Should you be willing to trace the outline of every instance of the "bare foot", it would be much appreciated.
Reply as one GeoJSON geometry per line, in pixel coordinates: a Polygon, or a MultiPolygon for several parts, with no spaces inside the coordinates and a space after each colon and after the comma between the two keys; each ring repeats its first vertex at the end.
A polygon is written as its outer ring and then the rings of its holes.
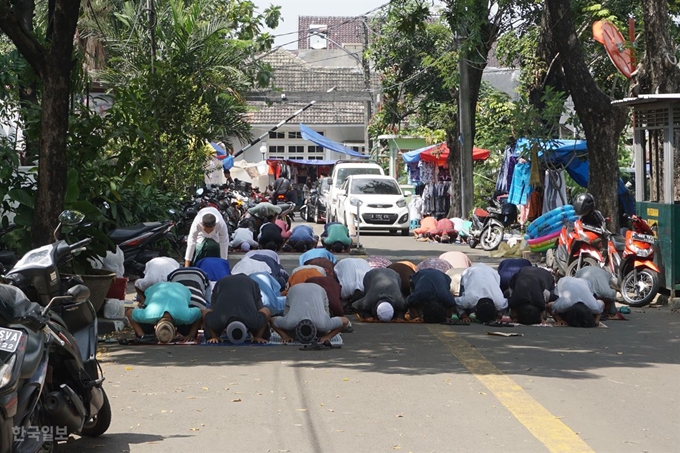
{"type": "Polygon", "coordinates": [[[327,336],[320,337],[318,340],[319,343],[324,344],[326,342],[330,342],[333,337],[326,335],[327,336]]]}
{"type": "Polygon", "coordinates": [[[565,321],[561,320],[555,322],[555,326],[567,326],[567,323],[565,321]]]}
{"type": "Polygon", "coordinates": [[[469,316],[463,316],[465,317],[460,317],[459,320],[461,322],[467,324],[471,323],[471,318],[467,317],[469,316]]]}
{"type": "Polygon", "coordinates": [[[213,344],[222,343],[222,340],[219,338],[212,338],[208,340],[207,341],[208,344],[213,344]]]}
{"type": "Polygon", "coordinates": [[[263,344],[267,344],[268,342],[269,341],[265,339],[260,337],[253,337],[252,342],[254,343],[263,344]]]}

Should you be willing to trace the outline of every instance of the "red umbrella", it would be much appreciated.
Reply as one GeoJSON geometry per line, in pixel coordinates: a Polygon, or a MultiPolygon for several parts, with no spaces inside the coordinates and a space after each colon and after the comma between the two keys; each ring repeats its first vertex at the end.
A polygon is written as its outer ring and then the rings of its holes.
{"type": "MultiPolygon", "coordinates": [[[[445,166],[449,154],[449,150],[445,142],[444,142],[436,146],[421,153],[420,157],[422,161],[431,162],[436,162],[438,166],[445,166]]],[[[473,147],[473,160],[486,160],[490,154],[489,150],[473,147]]]]}

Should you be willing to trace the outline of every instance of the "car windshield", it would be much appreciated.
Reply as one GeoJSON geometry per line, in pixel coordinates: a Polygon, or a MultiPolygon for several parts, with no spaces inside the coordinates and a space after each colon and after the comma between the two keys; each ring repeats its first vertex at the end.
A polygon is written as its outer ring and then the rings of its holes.
{"type": "Polygon", "coordinates": [[[353,180],[351,184],[350,193],[353,194],[380,195],[400,195],[401,193],[400,189],[396,182],[396,181],[385,179],[361,179],[357,180],[353,180]]]}
{"type": "Polygon", "coordinates": [[[339,168],[337,174],[337,178],[335,182],[336,187],[340,187],[346,178],[351,175],[359,175],[357,174],[366,175],[381,175],[380,169],[373,167],[357,167],[355,168],[339,168]]]}

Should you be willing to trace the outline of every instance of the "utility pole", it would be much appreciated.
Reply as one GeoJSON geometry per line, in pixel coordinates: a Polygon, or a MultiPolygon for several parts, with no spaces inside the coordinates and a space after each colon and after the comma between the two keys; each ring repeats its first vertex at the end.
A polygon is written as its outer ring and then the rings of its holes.
{"type": "Polygon", "coordinates": [[[470,101],[469,78],[467,55],[467,51],[460,44],[461,37],[458,35],[459,63],[459,101],[458,105],[459,113],[459,123],[461,146],[461,185],[460,189],[461,193],[461,201],[462,215],[465,219],[469,216],[473,208],[474,196],[473,169],[472,148],[473,150],[472,138],[470,101]]]}
{"type": "Polygon", "coordinates": [[[155,9],[154,0],[146,0],[147,8],[147,14],[149,30],[150,34],[151,54],[151,72],[154,73],[154,64],[156,57],[156,43],[155,39],[156,17],[156,13],[155,9]]]}
{"type": "MultiPolygon", "coordinates": [[[[363,49],[361,62],[364,75],[364,83],[367,93],[371,94],[371,86],[370,63],[366,55],[369,44],[369,33],[367,21],[368,19],[365,15],[361,19],[363,27],[363,49]]],[[[366,147],[366,152],[370,155],[372,148],[369,132],[369,126],[372,113],[372,99],[365,102],[365,115],[364,126],[365,130],[364,133],[365,137],[364,139],[366,147]]]]}

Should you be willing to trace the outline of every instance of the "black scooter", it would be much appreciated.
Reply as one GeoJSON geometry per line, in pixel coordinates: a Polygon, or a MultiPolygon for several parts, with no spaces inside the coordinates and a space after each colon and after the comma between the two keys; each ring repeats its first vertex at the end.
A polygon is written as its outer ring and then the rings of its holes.
{"type": "MultiPolygon", "coordinates": [[[[63,325],[63,320],[50,311],[57,301],[78,304],[86,302],[90,292],[86,286],[78,285],[68,290],[64,296],[57,296],[44,308],[34,302],[30,302],[20,290],[9,285],[0,285],[0,385],[0,452],[46,452],[53,451],[58,441],[66,441],[70,431],[88,435],[88,428],[84,427],[83,422],[63,414],[66,405],[62,392],[68,393],[68,403],[77,408],[83,406],[79,397],[68,392],[68,383],[59,384],[59,391],[55,391],[55,368],[66,366],[61,356],[71,354],[77,362],[80,357],[75,339],[63,325]],[[76,428],[69,431],[70,426],[76,428]]],[[[105,396],[102,389],[98,399],[89,403],[102,407],[105,396]]]]}
{"type": "Polygon", "coordinates": [[[515,205],[506,202],[505,199],[497,199],[493,197],[489,199],[489,205],[486,210],[479,208],[475,208],[473,212],[472,219],[473,224],[467,241],[469,246],[474,249],[479,243],[485,251],[490,251],[498,248],[503,239],[505,228],[509,227],[517,222],[517,209],[515,205]]]}
{"type": "Polygon", "coordinates": [[[75,211],[64,211],[59,217],[60,223],[55,232],[56,242],[27,252],[5,276],[8,283],[21,289],[30,300],[50,309],[44,311],[49,319],[47,324],[55,340],[49,352],[50,379],[44,381],[48,396],[45,410],[57,426],[66,426],[68,433],[95,436],[101,435],[108,429],[111,418],[111,410],[108,399],[102,386],[104,379],[100,374],[101,370],[96,358],[97,334],[97,322],[95,309],[89,300],[89,291],[77,277],[61,279],[59,265],[67,262],[92,241],[88,238],[70,245],[65,240],[58,240],[58,233],[61,225],[76,225],[83,221],[84,215],[75,211]],[[84,290],[87,290],[87,296],[83,298],[84,290]]]}

